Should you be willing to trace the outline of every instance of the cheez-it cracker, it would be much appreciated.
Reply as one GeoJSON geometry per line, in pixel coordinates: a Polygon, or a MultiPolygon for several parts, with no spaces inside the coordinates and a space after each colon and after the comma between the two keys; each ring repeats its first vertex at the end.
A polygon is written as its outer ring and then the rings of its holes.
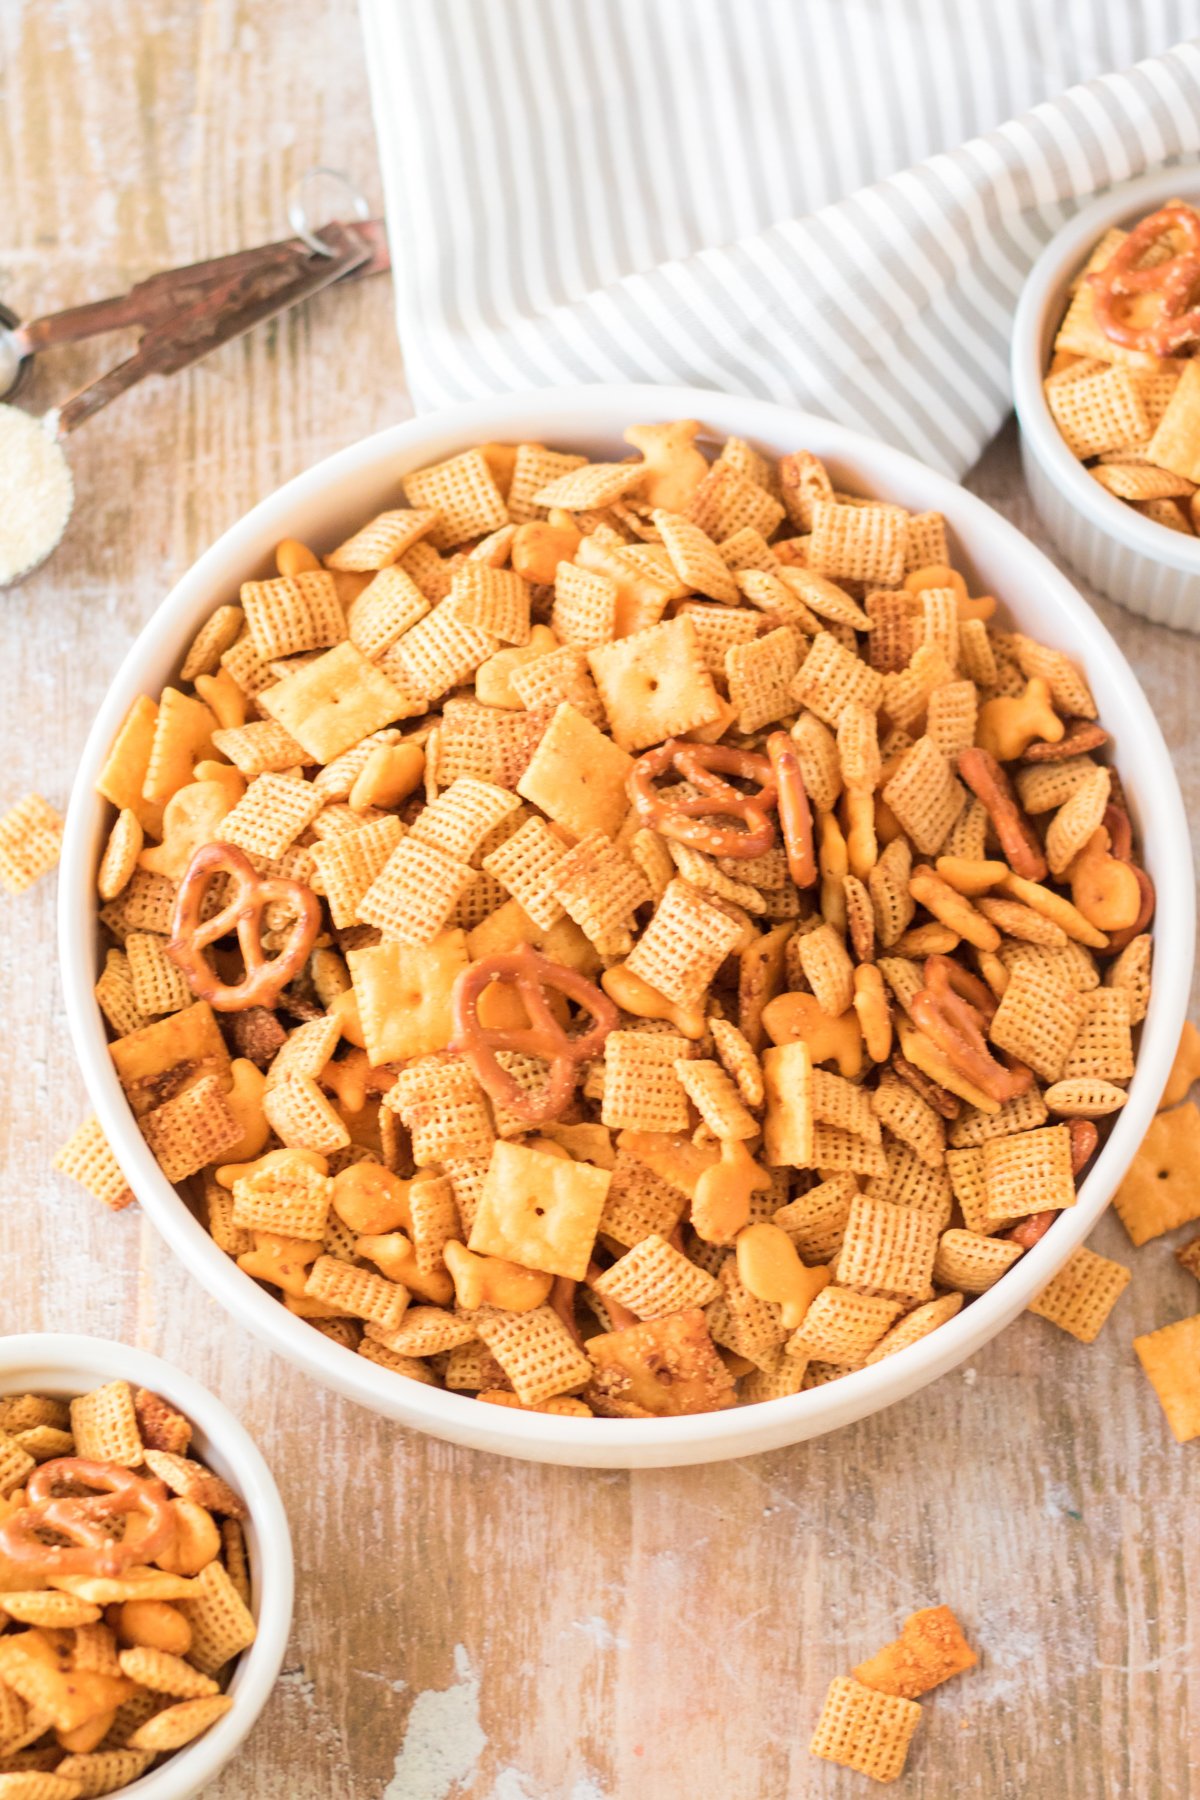
{"type": "MultiPolygon", "coordinates": [[[[776,457],[738,437],[709,448],[698,420],[635,423],[602,461],[565,444],[479,444],[403,477],[403,500],[332,542],[292,538],[211,606],[172,686],[133,705],[99,782],[113,810],[96,879],[106,956],[96,991],[119,1080],[146,1142],[226,1256],[341,1355],[362,1356],[379,1374],[569,1418],[666,1418],[798,1396],[907,1351],[1004,1279],[1076,1199],[1077,1186],[1129,1091],[1153,977],[1154,897],[1086,670],[1006,621],[1004,595],[973,594],[940,514],[845,490],[809,450],[776,457]]],[[[1087,386],[1054,402],[1078,444],[1108,458],[1138,434],[1176,431],[1162,371],[1092,353],[1087,386]]],[[[819,1752],[891,1779],[918,1714],[906,1688],[872,1689],[863,1667],[835,1691],[819,1752]]],[[[1117,1204],[1137,1238],[1189,1218],[1194,1107],[1163,1113],[1117,1204]]],[[[1034,1310],[1087,1343],[1127,1279],[1120,1266],[1081,1250],[1043,1288],[1034,1310]]],[[[115,1211],[132,1195],[94,1119],[64,1147],[58,1166],[115,1211]]],[[[964,1648],[934,1608],[874,1663],[910,1659],[911,1694],[964,1648]]],[[[143,1749],[171,1739],[213,1695],[179,1690],[143,1749]]],[[[1185,1042],[1175,1083],[1195,1066],[1185,1042]]]]}

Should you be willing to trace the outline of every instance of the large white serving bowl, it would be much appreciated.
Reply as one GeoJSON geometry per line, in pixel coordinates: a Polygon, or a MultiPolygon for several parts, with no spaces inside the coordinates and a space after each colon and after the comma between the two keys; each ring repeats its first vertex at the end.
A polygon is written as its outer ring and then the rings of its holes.
{"type": "Polygon", "coordinates": [[[1111,227],[1130,227],[1174,197],[1200,201],[1200,167],[1171,167],[1115,187],[1073,217],[1047,244],[1026,279],[1014,318],[1010,360],[1015,410],[1018,416],[1024,470],[1035,505],[1057,548],[1096,588],[1137,614],[1177,629],[1200,633],[1200,539],[1157,524],[1103,489],[1068,448],[1047,405],[1042,384],[1073,281],[1098,242],[1111,227]]]}
{"type": "Polygon", "coordinates": [[[250,1514],[244,1525],[251,1576],[251,1605],[257,1624],[256,1640],[240,1658],[228,1690],[234,1706],[198,1739],[119,1792],[123,1800],[190,1800],[230,1761],[252,1729],[273,1690],[285,1654],[292,1616],[294,1581],[292,1546],[286,1513],[268,1466],[248,1433],[227,1408],[193,1378],[147,1352],[124,1344],[80,1335],[52,1333],[0,1337],[0,1394],[35,1393],[68,1400],[115,1379],[150,1388],[187,1416],[194,1426],[193,1453],[228,1482],[245,1501],[250,1514]]]}
{"type": "Polygon", "coordinates": [[[112,684],[85,746],[69,808],[60,877],[60,953],[70,1028],[93,1105],[137,1196],[179,1257],[231,1315],[312,1376],[377,1412],[454,1442],[532,1460],[589,1466],[648,1467],[712,1461],[762,1451],[822,1434],[903,1398],[972,1355],[1026,1306],[1096,1224],[1153,1116],[1181,1030],[1193,957],[1194,893],[1187,823],[1172,764],[1152,710],[1113,639],[1064,576],[1023,536],[982,502],[904,454],[798,410],[693,389],[628,386],[554,390],[474,402],[384,431],[329,458],[258,505],[197,561],[150,619],[112,684]],[[999,595],[1017,626],[1070,654],[1084,667],[1108,729],[1157,895],[1155,986],[1128,1101],[1081,1188],[1078,1201],[996,1286],[924,1340],[879,1364],[797,1396],[726,1411],[658,1421],[581,1420],[499,1408],[397,1376],[334,1344],[292,1315],[219,1249],[157,1167],[137,1128],[114,1072],[93,990],[100,962],[94,879],[112,812],[93,786],[113,736],[136,694],[155,695],[176,673],[191,636],[216,605],[236,598],[241,580],[273,572],[272,547],[288,536],[328,549],[378,510],[398,504],[402,474],[482,441],[530,439],[611,459],[628,451],[620,436],[627,423],[697,417],[716,435],[738,434],[772,455],[806,447],[828,461],[838,485],[945,515],[974,592],[999,595]]]}

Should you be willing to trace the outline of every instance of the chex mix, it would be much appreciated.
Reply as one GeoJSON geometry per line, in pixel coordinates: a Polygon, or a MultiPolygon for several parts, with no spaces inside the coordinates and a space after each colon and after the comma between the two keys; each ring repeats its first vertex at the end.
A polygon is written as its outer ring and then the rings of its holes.
{"type": "Polygon", "coordinates": [[[229,1680],[256,1633],[242,1499],[219,1474],[191,1454],[192,1424],[159,1394],[116,1380],[73,1398],[24,1392],[0,1396],[0,1792],[14,1800],[83,1800],[120,1791],[208,1729],[230,1710],[229,1680]]]}
{"type": "MultiPolygon", "coordinates": [[[[512,1408],[641,1419],[770,1400],[843,1377],[915,1343],[1001,1280],[1065,1209],[1129,1083],[1149,991],[1154,897],[1086,675],[1060,651],[1006,625],[995,597],[970,591],[941,516],[842,491],[815,454],[768,458],[737,437],[706,448],[695,420],[630,427],[630,458],[606,463],[534,443],[481,445],[402,478],[395,505],[336,546],[281,543],[274,568],[217,597],[173,684],[132,706],[97,784],[114,809],[98,885],[107,950],[97,990],[116,1072],[148,1146],[229,1257],[334,1345],[404,1377],[512,1408]]],[[[1037,1305],[1083,1339],[1095,1336],[1129,1275],[1081,1250],[1037,1305]]],[[[89,1120],[59,1162],[113,1208],[130,1192],[97,1124],[89,1120]]]]}

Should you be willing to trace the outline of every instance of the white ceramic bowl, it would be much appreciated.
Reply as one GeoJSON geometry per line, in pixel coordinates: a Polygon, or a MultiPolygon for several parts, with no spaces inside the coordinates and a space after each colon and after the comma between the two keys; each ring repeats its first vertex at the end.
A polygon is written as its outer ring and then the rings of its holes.
{"type": "Polygon", "coordinates": [[[259,1632],[253,1645],[240,1658],[229,1689],[234,1706],[204,1734],[119,1793],[133,1800],[189,1800],[232,1758],[253,1727],[276,1683],[287,1645],[293,1606],[293,1556],[287,1517],[273,1477],[255,1443],[226,1407],[194,1379],[149,1353],[120,1343],[73,1334],[32,1334],[0,1338],[0,1394],[33,1392],[68,1399],[116,1378],[152,1389],[184,1413],[194,1425],[195,1454],[236,1489],[250,1509],[245,1525],[252,1586],[251,1604],[259,1632]]]}
{"type": "Polygon", "coordinates": [[[1200,633],[1200,540],[1157,524],[1103,489],[1070,452],[1047,405],[1042,384],[1068,298],[1068,288],[1100,238],[1113,226],[1130,226],[1174,197],[1195,198],[1200,187],[1200,168],[1176,166],[1116,187],[1080,212],[1049,241],[1026,280],[1014,318],[1011,349],[1011,373],[1025,475],[1038,512],[1060,551],[1091,584],[1124,606],[1154,622],[1200,633]]]}
{"type": "Polygon", "coordinates": [[[1061,573],[1014,528],[957,485],[900,453],[819,418],[764,403],[695,390],[630,386],[544,392],[475,402],[383,432],[324,461],[254,508],[197,561],[151,618],[116,677],[85,745],[69,809],[60,875],[60,953],[69,1023],[91,1100],[136,1195],[181,1259],[232,1316],[313,1376],[374,1410],[458,1443],[540,1461],[597,1466],[658,1466],[720,1460],[816,1436],[904,1397],[967,1358],[1021,1311],[1096,1223],[1144,1133],[1169,1071],[1182,1022],[1193,954],[1193,880],[1186,818],[1172,765],[1153,713],[1112,638],[1061,573]],[[504,1409],[400,1378],[322,1337],[251,1280],[219,1249],[161,1173],[139,1133],[115,1076],[92,987],[99,967],[94,878],[111,814],[92,786],[125,711],[137,693],[157,694],[177,670],[192,634],[217,604],[235,597],[241,580],[272,571],[272,547],[290,535],[326,548],[399,497],[399,476],[479,441],[528,438],[608,457],[624,453],[620,433],[628,422],[698,417],[717,434],[739,433],[772,454],[807,447],[829,461],[838,484],[946,515],[975,590],[1000,595],[1020,627],[1075,656],[1085,668],[1107,724],[1158,897],[1155,958],[1171,977],[1156,984],[1129,1101],[1082,1186],[1079,1201],[998,1285],[925,1340],[872,1367],[798,1396],[727,1411],[659,1421],[579,1420],[504,1409]]]}

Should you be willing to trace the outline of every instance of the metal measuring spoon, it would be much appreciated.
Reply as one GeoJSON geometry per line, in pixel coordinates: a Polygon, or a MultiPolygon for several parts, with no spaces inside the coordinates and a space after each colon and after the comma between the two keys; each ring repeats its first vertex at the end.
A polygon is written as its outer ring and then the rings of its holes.
{"type": "MultiPolygon", "coordinates": [[[[173,374],[328,285],[386,270],[391,265],[383,221],[367,219],[365,201],[353,196],[354,221],[324,225],[319,237],[311,230],[299,189],[288,209],[298,237],[150,276],[122,295],[74,307],[22,324],[6,309],[0,310],[0,396],[9,400],[22,383],[34,355],[56,344],[81,341],[115,329],[139,326],[142,334],[134,353],[39,419],[10,405],[0,404],[0,587],[11,585],[38,567],[59,543],[72,509],[74,488],[62,440],[109,402],[150,374],[173,374]]],[[[349,185],[336,171],[311,170],[305,181],[319,175],[349,185]]]]}

